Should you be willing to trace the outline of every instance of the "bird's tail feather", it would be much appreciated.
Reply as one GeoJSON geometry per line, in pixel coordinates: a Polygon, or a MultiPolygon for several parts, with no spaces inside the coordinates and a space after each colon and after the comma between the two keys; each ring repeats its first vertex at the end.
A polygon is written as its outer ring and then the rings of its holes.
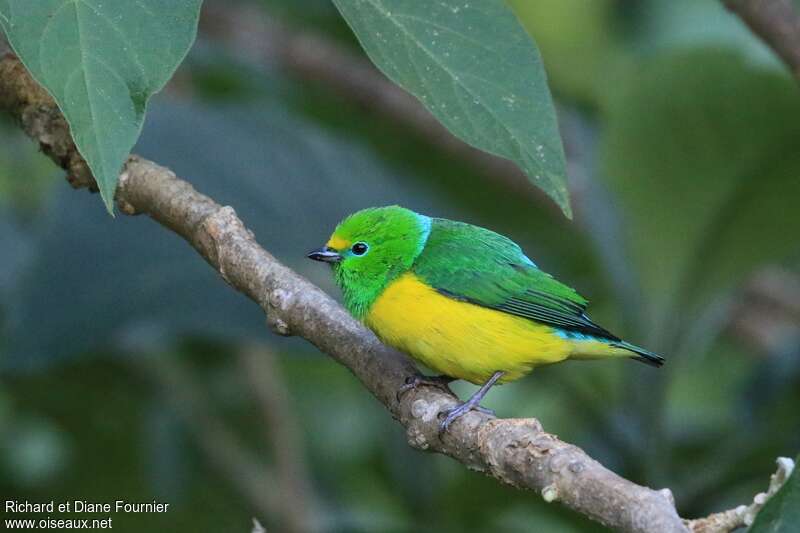
{"type": "Polygon", "coordinates": [[[630,356],[632,358],[654,367],[659,367],[663,365],[665,360],[662,356],[622,340],[611,343],[613,346],[624,349],[637,355],[630,356]]]}

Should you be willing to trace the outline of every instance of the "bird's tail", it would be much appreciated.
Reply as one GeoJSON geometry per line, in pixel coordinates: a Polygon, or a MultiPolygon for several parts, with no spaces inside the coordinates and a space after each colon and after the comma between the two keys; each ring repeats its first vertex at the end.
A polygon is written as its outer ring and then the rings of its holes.
{"type": "Polygon", "coordinates": [[[611,343],[612,346],[626,350],[635,354],[637,354],[630,357],[632,358],[654,367],[659,367],[663,365],[665,361],[663,357],[655,353],[627,342],[621,340],[611,343]]]}

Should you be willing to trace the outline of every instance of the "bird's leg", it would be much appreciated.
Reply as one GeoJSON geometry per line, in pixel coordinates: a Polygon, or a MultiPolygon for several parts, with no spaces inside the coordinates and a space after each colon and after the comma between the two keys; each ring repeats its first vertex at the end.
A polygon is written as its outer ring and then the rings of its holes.
{"type": "Polygon", "coordinates": [[[404,394],[411,390],[413,390],[420,386],[425,385],[435,387],[449,394],[452,394],[448,386],[448,384],[457,379],[446,375],[428,376],[423,376],[419,374],[406,378],[404,385],[399,388],[396,394],[397,401],[399,402],[404,394]]]}
{"type": "Polygon", "coordinates": [[[459,405],[454,408],[444,412],[445,418],[440,425],[440,433],[445,432],[451,423],[471,410],[477,410],[486,413],[493,414],[492,412],[484,408],[479,405],[481,401],[491,387],[504,375],[505,371],[497,371],[465,402],[459,405]]]}
{"type": "MultiPolygon", "coordinates": [[[[448,386],[448,384],[459,379],[446,375],[426,376],[418,375],[407,377],[404,385],[399,388],[396,394],[398,403],[404,394],[422,385],[435,387],[449,394],[453,394],[448,386]]],[[[477,405],[472,408],[482,413],[494,416],[495,412],[493,410],[477,405]]]]}

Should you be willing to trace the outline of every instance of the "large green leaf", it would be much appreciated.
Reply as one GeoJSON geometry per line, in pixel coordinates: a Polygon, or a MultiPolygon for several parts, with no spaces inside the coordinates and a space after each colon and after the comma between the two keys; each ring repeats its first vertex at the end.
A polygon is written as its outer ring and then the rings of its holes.
{"type": "Polygon", "coordinates": [[[800,234],[800,218],[794,216],[800,191],[800,103],[795,85],[785,75],[754,67],[736,53],[705,51],[672,55],[640,66],[626,75],[615,76],[613,96],[606,105],[608,120],[602,148],[605,172],[623,207],[630,252],[642,279],[645,293],[652,305],[652,328],[663,331],[668,322],[680,328],[680,320],[696,320],[700,307],[714,303],[713,296],[729,290],[760,265],[776,262],[800,246],[792,236],[800,234]]]}
{"type": "Polygon", "coordinates": [[[767,502],[758,514],[748,533],[789,533],[796,532],[800,521],[800,476],[797,465],[800,460],[800,455],[795,459],[795,467],[792,473],[779,490],[767,502]]]}
{"type": "Polygon", "coordinates": [[[414,95],[455,135],[472,145],[489,152],[515,161],[534,183],[554,199],[568,217],[571,213],[565,178],[564,155],[553,106],[541,57],[535,45],[503,0],[421,2],[416,0],[333,0],[371,59],[389,78],[414,95]]]}
{"type": "Polygon", "coordinates": [[[121,166],[138,138],[143,122],[146,103],[151,95],[163,87],[185,55],[195,38],[201,0],[0,0],[0,21],[12,47],[36,80],[52,94],[69,122],[75,143],[93,172],[108,210],[112,211],[114,191],[121,166]]]}

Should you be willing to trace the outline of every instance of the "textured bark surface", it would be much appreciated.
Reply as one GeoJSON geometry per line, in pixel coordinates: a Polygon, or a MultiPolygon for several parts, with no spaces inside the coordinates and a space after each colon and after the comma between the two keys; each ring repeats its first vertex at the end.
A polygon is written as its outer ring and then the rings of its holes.
{"type": "MultiPolygon", "coordinates": [[[[536,419],[498,419],[473,411],[455,422],[444,436],[438,435],[439,413],[457,404],[457,398],[436,388],[422,387],[403,396],[399,403],[394,393],[416,369],[405,356],[384,345],[324,292],[282,264],[257,243],[253,234],[247,229],[231,207],[216,204],[166,168],[132,155],[122,170],[116,196],[117,205],[124,214],[145,214],[185,238],[228,284],[258,303],[266,313],[268,326],[278,334],[301,336],[348,368],[405,428],[410,446],[447,455],[468,466],[518,488],[535,491],[548,502],[557,501],[601,523],[625,532],[684,532],[688,530],[676,512],[669,491],[657,491],[634,484],[608,470],[577,447],[546,433],[536,419]]],[[[25,131],[42,145],[42,149],[70,174],[72,185],[92,187],[91,176],[71,141],[66,124],[50,97],[31,80],[16,58],[7,54],[0,62],[0,104],[19,120],[25,131]]]]}

